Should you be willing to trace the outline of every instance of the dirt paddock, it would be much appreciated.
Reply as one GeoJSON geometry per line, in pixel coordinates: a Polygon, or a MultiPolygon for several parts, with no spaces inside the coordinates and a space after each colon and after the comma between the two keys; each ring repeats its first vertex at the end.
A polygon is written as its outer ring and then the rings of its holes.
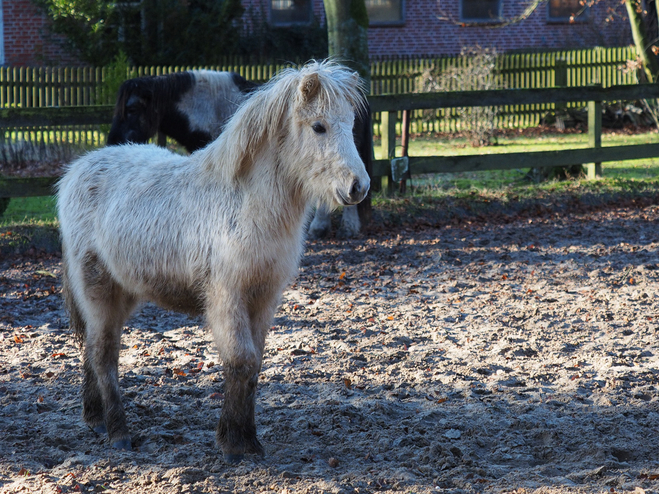
{"type": "Polygon", "coordinates": [[[570,217],[549,216],[503,224],[469,225],[375,234],[355,240],[310,242],[295,283],[285,293],[268,341],[257,397],[257,425],[267,456],[226,466],[213,439],[223,400],[222,367],[203,322],[146,305],[127,323],[120,362],[121,384],[134,447],[133,452],[116,452],[82,422],[79,392],[81,383],[80,354],[69,335],[59,293],[60,260],[55,256],[6,257],[0,265],[0,492],[117,492],[128,493],[247,492],[310,493],[395,492],[659,492],[659,284],[659,206],[634,209],[613,209],[570,217]]]}

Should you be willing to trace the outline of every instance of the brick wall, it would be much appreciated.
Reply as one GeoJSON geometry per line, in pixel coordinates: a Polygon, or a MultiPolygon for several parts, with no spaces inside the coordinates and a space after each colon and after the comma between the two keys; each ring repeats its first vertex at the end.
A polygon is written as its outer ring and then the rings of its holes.
{"type": "MultiPolygon", "coordinates": [[[[499,52],[517,49],[535,48],[539,49],[570,48],[602,46],[622,46],[632,43],[629,27],[623,5],[618,4],[617,21],[607,22],[608,5],[600,4],[591,8],[588,22],[570,23],[547,23],[547,5],[542,5],[526,20],[503,27],[469,26],[461,25],[459,18],[459,0],[405,0],[405,23],[401,26],[370,27],[369,32],[369,53],[371,57],[403,55],[428,55],[459,54],[463,47],[472,47],[478,45],[485,48],[496,48],[499,52]]],[[[514,18],[521,14],[526,3],[519,0],[503,0],[503,17],[514,18]]],[[[268,12],[268,0],[243,0],[246,8],[253,7],[259,11],[268,12]]],[[[312,0],[315,14],[324,22],[324,12],[322,0],[312,0]]]]}
{"type": "MultiPolygon", "coordinates": [[[[500,52],[509,50],[534,48],[543,49],[603,46],[619,46],[631,43],[628,23],[624,14],[614,22],[605,22],[606,6],[601,4],[592,8],[589,21],[584,23],[547,23],[546,6],[541,6],[527,20],[504,27],[468,26],[461,25],[459,19],[459,0],[406,0],[406,17],[404,25],[392,27],[370,27],[369,32],[369,52],[372,57],[404,55],[427,55],[458,54],[463,47],[480,46],[486,48],[495,48],[500,52]]],[[[49,33],[46,20],[40,15],[30,0],[1,0],[3,9],[5,64],[29,66],[40,65],[79,65],[78,60],[63,48],[60,39],[49,33]]],[[[504,17],[511,18],[521,14],[521,1],[504,1],[504,17]]],[[[244,0],[245,7],[268,13],[268,0],[244,0]]],[[[315,14],[324,22],[324,12],[322,0],[312,0],[315,14]]]]}
{"type": "MultiPolygon", "coordinates": [[[[547,23],[547,5],[541,5],[528,19],[502,27],[489,27],[482,25],[461,25],[459,17],[459,0],[407,0],[405,25],[398,27],[370,27],[369,32],[369,53],[372,57],[391,55],[427,55],[458,54],[463,47],[472,47],[478,45],[484,48],[494,48],[500,52],[509,50],[534,48],[541,49],[590,47],[595,46],[623,46],[632,42],[626,15],[613,22],[606,22],[607,6],[600,4],[590,9],[588,22],[570,23],[547,23]]],[[[522,13],[524,1],[503,1],[503,18],[516,18],[522,13]]],[[[624,6],[620,6],[621,13],[624,13],[624,6]]]]}
{"type": "Polygon", "coordinates": [[[40,15],[31,0],[2,0],[4,40],[5,65],[16,66],[64,65],[69,66],[80,64],[76,57],[67,52],[61,45],[61,38],[54,37],[48,30],[46,19],[40,15]]]}

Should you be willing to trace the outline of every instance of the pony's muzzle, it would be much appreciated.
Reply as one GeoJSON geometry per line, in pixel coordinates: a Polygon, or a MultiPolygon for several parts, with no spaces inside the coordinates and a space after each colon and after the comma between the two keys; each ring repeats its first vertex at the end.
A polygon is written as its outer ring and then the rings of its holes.
{"type": "Polygon", "coordinates": [[[365,183],[355,178],[350,188],[348,193],[348,197],[343,197],[347,205],[352,205],[356,204],[360,202],[365,198],[370,186],[370,181],[365,183]]]}

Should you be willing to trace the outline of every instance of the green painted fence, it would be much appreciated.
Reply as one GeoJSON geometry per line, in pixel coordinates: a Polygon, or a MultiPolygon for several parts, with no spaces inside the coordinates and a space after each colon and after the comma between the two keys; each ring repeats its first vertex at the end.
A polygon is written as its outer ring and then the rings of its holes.
{"type": "MultiPolygon", "coordinates": [[[[513,104],[561,104],[576,101],[587,101],[589,126],[589,148],[523,153],[482,154],[462,156],[409,157],[409,170],[410,174],[528,168],[531,164],[536,167],[571,165],[577,163],[588,163],[589,177],[597,177],[602,173],[601,162],[647,158],[659,156],[659,144],[653,144],[607,147],[601,146],[602,116],[602,102],[613,100],[659,98],[659,85],[654,84],[603,87],[542,88],[414,94],[393,94],[368,97],[371,108],[383,115],[383,126],[386,130],[381,141],[384,156],[395,158],[395,133],[397,114],[405,110],[449,108],[459,105],[467,107],[513,104]]],[[[79,119],[88,123],[104,123],[111,118],[111,104],[77,108],[43,109],[0,109],[0,118],[10,123],[18,123],[30,125],[44,125],[52,123],[71,123],[79,119]]],[[[0,198],[51,194],[55,178],[24,179],[0,178],[0,198]]],[[[373,161],[373,177],[392,177],[390,159],[373,161]]]]}
{"type": "MultiPolygon", "coordinates": [[[[496,60],[496,76],[498,88],[519,88],[572,87],[600,83],[603,87],[637,83],[635,73],[626,69],[627,62],[637,58],[634,47],[621,47],[527,53],[500,54],[496,60]]],[[[0,108],[64,107],[113,104],[116,96],[111,88],[112,70],[108,68],[1,67],[0,72],[0,108]]],[[[442,72],[468,63],[467,57],[448,56],[431,58],[407,58],[372,61],[371,66],[371,94],[376,95],[391,93],[398,94],[419,92],[424,74],[431,70],[442,72]]],[[[93,145],[103,142],[105,128],[97,126],[71,127],[60,127],[58,136],[33,127],[7,127],[0,122],[0,139],[38,140],[42,142],[72,138],[77,142],[93,145]],[[79,130],[80,136],[70,137],[79,130]]],[[[242,64],[240,59],[233,59],[219,65],[204,67],[177,66],[135,67],[127,69],[126,78],[148,75],[156,75],[196,68],[235,71],[249,80],[265,82],[284,66],[275,64],[253,65],[242,64]]],[[[503,127],[536,126],[546,112],[553,110],[555,106],[551,104],[509,105],[498,107],[496,126],[503,127]]],[[[411,131],[415,133],[457,130],[457,109],[415,110],[411,117],[411,131]]],[[[380,136],[380,113],[374,114],[374,133],[380,136]]],[[[586,102],[570,102],[568,106],[584,106],[586,102]]]]}

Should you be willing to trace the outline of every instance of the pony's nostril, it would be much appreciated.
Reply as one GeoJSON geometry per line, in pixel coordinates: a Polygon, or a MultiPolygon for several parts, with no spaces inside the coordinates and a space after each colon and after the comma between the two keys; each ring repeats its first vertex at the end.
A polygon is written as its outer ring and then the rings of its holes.
{"type": "Polygon", "coordinates": [[[362,200],[366,194],[365,195],[365,191],[369,189],[365,188],[359,180],[355,180],[350,188],[350,199],[354,202],[358,202],[362,200]]]}
{"type": "Polygon", "coordinates": [[[358,180],[354,180],[350,190],[350,195],[351,199],[356,200],[359,196],[361,193],[361,186],[359,181],[358,180]]]}

